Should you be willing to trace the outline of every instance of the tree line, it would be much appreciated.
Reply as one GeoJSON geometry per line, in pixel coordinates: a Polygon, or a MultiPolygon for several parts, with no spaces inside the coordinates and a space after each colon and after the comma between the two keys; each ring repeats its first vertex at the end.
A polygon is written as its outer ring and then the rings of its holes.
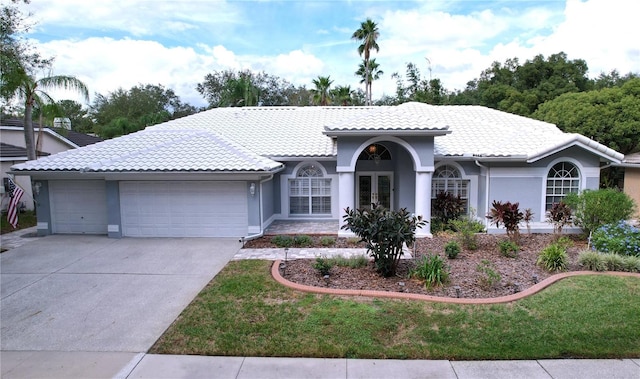
{"type": "Polygon", "coordinates": [[[26,146],[32,146],[27,134],[33,135],[31,118],[42,118],[51,125],[54,117],[69,117],[73,130],[110,138],[141,130],[147,126],[189,115],[209,108],[253,106],[337,106],[394,105],[412,101],[438,105],[480,105],[557,124],[562,131],[580,133],[625,154],[640,150],[640,78],[637,73],[621,74],[614,70],[590,80],[586,61],[579,59],[570,60],[563,51],[546,57],[539,55],[522,63],[516,58],[507,59],[504,63],[494,62],[476,78],[469,81],[463,90],[447,90],[439,78],[424,77],[417,64],[407,61],[404,73],[393,72],[390,76],[396,80],[396,93],[372,100],[372,84],[384,74],[380,65],[371,54],[380,50],[378,43],[380,32],[376,23],[370,19],[362,22],[351,37],[357,44],[357,50],[362,59],[354,72],[365,89],[353,89],[348,85],[335,85],[330,75],[317,77],[307,86],[294,85],[283,78],[263,72],[227,70],[209,72],[195,88],[207,102],[207,107],[199,108],[183,102],[173,91],[160,84],[140,84],[128,89],[120,88],[105,95],[96,93],[93,101],[88,107],[71,100],[54,101],[46,90],[59,87],[73,89],[88,100],[88,91],[85,85],[74,77],[65,75],[39,77],[35,74],[51,69],[53,58],[42,58],[23,36],[31,26],[15,5],[22,0],[12,0],[11,4],[3,6],[1,15],[2,35],[2,76],[0,94],[5,104],[10,104],[13,99],[20,99],[19,113],[24,117],[26,146]]]}

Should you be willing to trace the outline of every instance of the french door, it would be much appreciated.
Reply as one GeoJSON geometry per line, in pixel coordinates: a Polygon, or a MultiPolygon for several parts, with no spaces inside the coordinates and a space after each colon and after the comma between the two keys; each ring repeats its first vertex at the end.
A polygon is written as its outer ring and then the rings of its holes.
{"type": "Polygon", "coordinates": [[[393,209],[392,206],[393,176],[393,172],[362,172],[357,174],[357,200],[358,208],[371,208],[373,204],[380,205],[388,209],[393,209]]]}

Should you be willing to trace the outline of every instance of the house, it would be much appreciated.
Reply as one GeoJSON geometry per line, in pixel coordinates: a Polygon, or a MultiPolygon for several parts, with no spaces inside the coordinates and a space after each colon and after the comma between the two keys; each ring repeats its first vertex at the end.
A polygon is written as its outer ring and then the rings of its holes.
{"type": "MultiPolygon", "coordinates": [[[[522,209],[531,208],[534,213],[533,231],[551,231],[551,225],[545,222],[547,210],[569,192],[598,187],[601,164],[621,163],[623,155],[581,135],[564,133],[554,125],[479,106],[436,106],[419,103],[407,103],[397,106],[329,107],[267,107],[217,108],[149,127],[139,132],[13,166],[15,175],[31,175],[38,189],[38,233],[101,233],[111,237],[194,236],[250,237],[260,235],[273,220],[336,220],[336,233],[346,235],[339,227],[345,208],[365,207],[378,203],[391,209],[405,208],[430,220],[432,199],[438,191],[448,191],[462,197],[468,210],[474,209],[482,220],[493,200],[519,202],[522,209]]],[[[427,227],[418,230],[418,237],[431,236],[427,227]]]]}
{"type": "MultiPolygon", "coordinates": [[[[0,123],[0,163],[1,176],[4,184],[7,174],[13,165],[27,161],[27,155],[25,147],[23,121],[19,119],[2,119],[0,123]]],[[[37,153],[38,157],[52,154],[84,146],[101,141],[101,138],[69,130],[56,130],[46,127],[42,129],[42,141],[37,153]]],[[[26,209],[34,209],[32,189],[30,177],[26,176],[16,177],[16,183],[22,187],[25,193],[21,201],[26,209]]],[[[4,210],[9,202],[9,198],[5,191],[4,185],[0,185],[0,191],[2,195],[0,206],[4,210]]],[[[34,141],[37,141],[40,128],[39,124],[34,123],[34,141]]]]}
{"type": "Polygon", "coordinates": [[[635,216],[636,222],[640,221],[640,152],[626,155],[621,163],[614,165],[616,166],[624,168],[624,192],[632,198],[637,206],[635,216]]]}

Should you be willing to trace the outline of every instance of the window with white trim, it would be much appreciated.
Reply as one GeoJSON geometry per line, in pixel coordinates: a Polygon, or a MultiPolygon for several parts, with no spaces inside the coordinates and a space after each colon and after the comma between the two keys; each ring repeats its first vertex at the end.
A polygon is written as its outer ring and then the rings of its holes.
{"type": "Polygon", "coordinates": [[[313,165],[308,165],[299,169],[295,178],[289,180],[289,206],[290,214],[295,215],[331,215],[331,179],[324,177],[323,172],[320,168],[313,165]]]}
{"type": "Polygon", "coordinates": [[[435,170],[432,180],[432,191],[431,196],[432,200],[432,204],[438,193],[443,192],[448,192],[455,196],[459,196],[464,202],[465,214],[468,210],[469,202],[469,180],[464,180],[461,175],[460,171],[454,166],[450,165],[442,165],[435,170]]]}
{"type": "Polygon", "coordinates": [[[578,168],[573,164],[569,162],[559,162],[552,167],[549,172],[547,178],[546,193],[545,210],[549,211],[554,203],[560,203],[568,193],[575,192],[575,193],[579,192],[580,186],[580,173],[578,168]]]}

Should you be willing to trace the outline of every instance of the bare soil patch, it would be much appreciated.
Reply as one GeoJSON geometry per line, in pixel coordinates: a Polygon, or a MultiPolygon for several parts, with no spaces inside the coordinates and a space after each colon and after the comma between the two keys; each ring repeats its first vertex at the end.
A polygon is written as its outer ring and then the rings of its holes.
{"type": "MultiPolygon", "coordinates": [[[[402,259],[396,277],[383,278],[376,271],[372,262],[365,268],[332,267],[328,281],[313,268],[314,259],[288,260],[285,269],[281,269],[281,275],[292,282],[314,286],[345,289],[389,291],[415,293],[446,297],[477,298],[489,298],[503,296],[521,291],[554,274],[543,269],[536,265],[538,254],[547,246],[553,242],[553,234],[522,234],[520,241],[520,250],[515,258],[504,257],[497,248],[498,242],[507,236],[501,235],[478,234],[479,249],[475,250],[462,250],[456,259],[447,259],[444,250],[444,245],[456,237],[452,234],[443,233],[432,238],[421,239],[416,243],[414,259],[402,259]],[[436,254],[445,259],[450,273],[448,282],[444,285],[427,289],[422,281],[410,278],[409,273],[421,257],[428,254],[436,254]],[[490,287],[482,284],[482,280],[486,275],[476,269],[483,260],[491,262],[493,270],[500,275],[500,280],[494,285],[490,287]]],[[[587,248],[587,242],[572,235],[573,245],[568,249],[569,263],[569,271],[581,270],[576,260],[579,253],[587,248]]],[[[267,236],[246,243],[245,248],[261,248],[274,247],[271,243],[271,237],[267,236]]],[[[343,238],[336,238],[336,243],[329,247],[350,248],[365,246],[343,238]]],[[[314,240],[314,247],[328,247],[321,244],[321,236],[312,236],[314,240]]]]}

